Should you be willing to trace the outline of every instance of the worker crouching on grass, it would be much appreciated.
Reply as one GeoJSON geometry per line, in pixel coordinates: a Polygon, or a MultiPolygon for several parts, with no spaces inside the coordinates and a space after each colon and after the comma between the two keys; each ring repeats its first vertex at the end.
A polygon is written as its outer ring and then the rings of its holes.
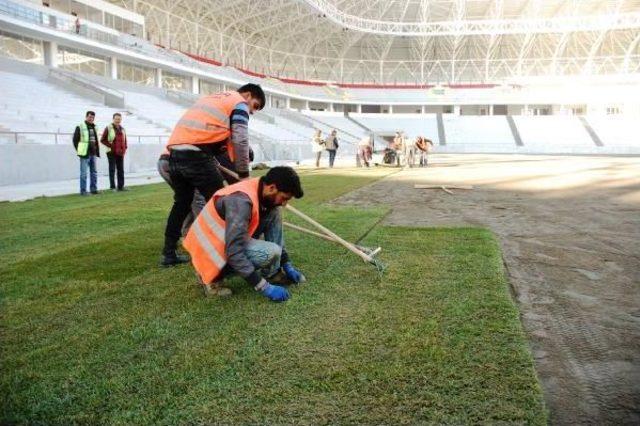
{"type": "Polygon", "coordinates": [[[224,296],[232,294],[230,290],[222,286],[223,279],[232,274],[239,274],[256,290],[272,301],[278,302],[285,301],[290,297],[286,288],[271,283],[302,283],[306,279],[290,262],[284,244],[282,217],[282,207],[292,198],[301,198],[303,194],[299,178],[295,171],[289,167],[274,167],[263,177],[244,180],[217,191],[205,206],[191,227],[184,241],[183,245],[188,252],[207,296],[214,295],[224,296]]]}

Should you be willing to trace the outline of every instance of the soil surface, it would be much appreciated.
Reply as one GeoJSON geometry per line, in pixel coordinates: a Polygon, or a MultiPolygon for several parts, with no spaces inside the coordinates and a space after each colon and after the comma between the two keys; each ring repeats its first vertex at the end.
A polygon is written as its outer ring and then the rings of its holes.
{"type": "Polygon", "coordinates": [[[491,228],[501,243],[507,272],[530,344],[553,424],[640,425],[640,157],[530,156],[508,155],[432,155],[428,168],[405,169],[382,180],[341,197],[335,203],[361,205],[384,204],[393,207],[384,224],[415,226],[479,226],[491,228]],[[451,190],[453,194],[437,189],[414,189],[414,184],[447,185],[474,185],[472,190],[451,190]]]}

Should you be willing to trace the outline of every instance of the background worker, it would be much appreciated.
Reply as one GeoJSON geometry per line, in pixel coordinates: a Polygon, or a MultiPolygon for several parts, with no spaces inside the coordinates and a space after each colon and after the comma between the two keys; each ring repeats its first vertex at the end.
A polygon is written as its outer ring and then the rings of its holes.
{"type": "Polygon", "coordinates": [[[100,142],[106,146],[106,152],[108,160],[108,164],[110,184],[110,189],[115,191],[116,187],[115,176],[117,170],[117,190],[121,191],[125,190],[124,185],[124,156],[128,147],[125,129],[121,125],[122,121],[122,117],[120,113],[113,114],[113,121],[104,130],[101,137],[100,142]]]}
{"type": "Polygon", "coordinates": [[[372,153],[371,144],[371,137],[367,135],[367,136],[362,137],[358,143],[358,156],[361,162],[365,167],[369,167],[372,153]]]}
{"type": "Polygon", "coordinates": [[[433,145],[431,140],[421,136],[417,138],[415,143],[416,151],[419,155],[419,167],[427,167],[428,161],[428,155],[430,150],[433,145]]]}
{"type": "Polygon", "coordinates": [[[415,166],[415,140],[411,140],[403,134],[403,145],[404,165],[411,168],[415,166]]]}
{"type": "Polygon", "coordinates": [[[316,168],[320,168],[320,161],[322,153],[325,147],[325,142],[322,138],[322,133],[320,129],[317,129],[312,140],[312,151],[315,155],[315,162],[316,168]]]}
{"type": "Polygon", "coordinates": [[[329,154],[329,168],[333,168],[336,155],[339,147],[337,135],[337,130],[333,129],[331,133],[327,137],[325,144],[325,148],[329,154]]]}
{"type": "Polygon", "coordinates": [[[73,143],[80,161],[80,195],[88,195],[86,188],[87,172],[89,168],[90,178],[90,190],[93,195],[98,194],[97,185],[97,178],[96,157],[100,157],[97,133],[94,122],[95,120],[95,112],[91,111],[87,111],[85,115],[85,119],[81,124],[76,127],[73,137],[73,143]]]}
{"type": "Polygon", "coordinates": [[[245,279],[254,289],[273,301],[286,301],[289,297],[288,291],[283,287],[272,284],[274,278],[283,273],[287,279],[294,283],[301,283],[307,280],[290,262],[284,243],[281,206],[285,206],[291,198],[302,198],[303,192],[298,175],[292,168],[283,166],[270,169],[264,177],[245,180],[229,186],[216,192],[206,205],[190,229],[184,241],[184,246],[191,255],[193,265],[203,285],[206,295],[228,295],[232,292],[221,285],[225,276],[236,273],[245,279]],[[257,239],[264,235],[264,240],[257,239]]]}
{"type": "Polygon", "coordinates": [[[394,150],[395,154],[396,166],[400,167],[401,163],[401,157],[403,153],[403,148],[404,142],[402,133],[399,131],[397,131],[392,143],[392,149],[394,150]]]}
{"type": "Polygon", "coordinates": [[[254,84],[247,84],[239,88],[237,92],[232,91],[213,94],[200,98],[192,107],[188,109],[176,125],[170,138],[167,147],[169,154],[169,175],[174,194],[174,202],[168,217],[165,232],[165,240],[161,265],[170,266],[190,261],[187,256],[177,254],[176,250],[184,220],[190,212],[195,188],[199,191],[207,202],[218,189],[223,188],[223,178],[218,169],[214,157],[225,150],[234,164],[236,173],[243,179],[248,177],[250,168],[248,129],[249,115],[265,106],[265,96],[261,86],[254,84]]]}

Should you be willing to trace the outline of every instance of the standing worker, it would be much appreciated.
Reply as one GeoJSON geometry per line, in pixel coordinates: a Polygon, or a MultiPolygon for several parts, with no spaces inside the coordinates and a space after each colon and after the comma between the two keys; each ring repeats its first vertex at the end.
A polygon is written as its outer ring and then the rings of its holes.
{"type": "Polygon", "coordinates": [[[362,137],[358,143],[358,157],[363,165],[370,168],[371,152],[371,137],[367,135],[367,136],[362,137]]]}
{"type": "Polygon", "coordinates": [[[96,157],[100,157],[97,133],[94,122],[95,120],[95,112],[91,111],[87,111],[83,122],[76,127],[73,137],[73,143],[80,161],[80,195],[88,195],[86,188],[87,172],[89,168],[90,180],[90,192],[95,195],[98,194],[97,185],[97,178],[96,157]]]}
{"type": "Polygon", "coordinates": [[[396,164],[397,168],[401,166],[403,152],[404,140],[402,133],[403,132],[397,131],[392,144],[392,148],[395,153],[396,164]]]}
{"type": "Polygon", "coordinates": [[[329,153],[329,168],[333,168],[337,150],[339,147],[337,136],[337,132],[334,128],[327,138],[325,142],[325,148],[329,153]]]}
{"type": "Polygon", "coordinates": [[[317,129],[312,140],[312,151],[315,155],[315,162],[316,168],[319,168],[320,164],[321,155],[324,150],[325,142],[322,138],[322,133],[320,129],[317,129]]]}
{"type": "Polygon", "coordinates": [[[289,297],[288,291],[283,287],[272,284],[276,280],[280,281],[284,279],[294,283],[306,282],[305,276],[291,264],[284,243],[281,205],[285,207],[290,198],[302,198],[303,192],[298,175],[292,168],[280,166],[270,169],[264,177],[244,180],[217,191],[205,206],[190,229],[184,241],[184,246],[192,256],[192,262],[207,296],[212,295],[226,296],[231,294],[230,289],[221,286],[223,279],[232,274],[238,274],[243,278],[256,290],[272,301],[286,301],[289,297]],[[258,239],[264,235],[264,240],[258,239]]]}
{"type": "Polygon", "coordinates": [[[190,261],[188,256],[178,255],[176,251],[183,223],[190,211],[195,189],[208,201],[217,190],[223,188],[223,178],[218,169],[214,157],[225,150],[234,164],[236,172],[242,180],[249,177],[249,146],[248,129],[249,115],[265,106],[265,95],[260,85],[249,83],[234,91],[222,92],[202,97],[187,111],[177,123],[167,145],[169,153],[169,174],[174,194],[174,202],[167,220],[161,266],[170,266],[190,261]]]}
{"type": "Polygon", "coordinates": [[[104,129],[100,142],[106,146],[106,151],[108,162],[110,185],[110,190],[116,190],[116,184],[115,175],[117,170],[117,190],[122,191],[126,190],[124,187],[124,156],[128,147],[126,133],[124,129],[121,125],[122,117],[120,113],[115,113],[113,116],[113,122],[104,129]]]}

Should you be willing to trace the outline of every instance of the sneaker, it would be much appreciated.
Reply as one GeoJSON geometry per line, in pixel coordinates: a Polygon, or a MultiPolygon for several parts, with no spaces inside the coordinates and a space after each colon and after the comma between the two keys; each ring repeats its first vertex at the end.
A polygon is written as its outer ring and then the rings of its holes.
{"type": "Polygon", "coordinates": [[[86,192],[82,192],[81,191],[80,196],[87,196],[90,194],[88,193],[85,191],[86,192]]]}
{"type": "Polygon", "coordinates": [[[129,189],[125,187],[117,189],[117,191],[129,191],[129,189]]]}
{"type": "Polygon", "coordinates": [[[187,255],[173,253],[169,255],[165,254],[161,260],[160,265],[164,267],[168,267],[190,262],[190,257],[187,255]]]}
{"type": "Polygon", "coordinates": [[[91,191],[92,196],[93,195],[96,195],[100,194],[99,191],[91,191]]]}

